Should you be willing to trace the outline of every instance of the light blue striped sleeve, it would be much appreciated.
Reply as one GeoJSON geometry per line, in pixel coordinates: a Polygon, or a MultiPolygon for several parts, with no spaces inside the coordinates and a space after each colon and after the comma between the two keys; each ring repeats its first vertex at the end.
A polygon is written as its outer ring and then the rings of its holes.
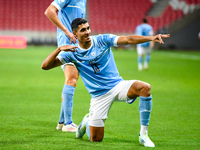
{"type": "Polygon", "coordinates": [[[55,0],[50,4],[53,5],[59,10],[59,11],[71,1],[69,0],[55,0]]]}

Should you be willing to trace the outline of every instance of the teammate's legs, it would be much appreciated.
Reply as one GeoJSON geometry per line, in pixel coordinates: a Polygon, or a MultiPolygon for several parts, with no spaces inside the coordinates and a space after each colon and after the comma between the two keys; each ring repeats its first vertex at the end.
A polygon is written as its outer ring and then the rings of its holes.
{"type": "MultiPolygon", "coordinates": [[[[73,64],[74,63],[70,63],[61,66],[64,72],[65,78],[65,83],[63,87],[62,94],[62,99],[60,116],[59,123],[62,123],[65,124],[62,128],[63,131],[68,132],[75,132],[75,130],[74,126],[76,127],[72,120],[72,115],[73,101],[73,97],[75,89],[76,84],[79,76],[78,72],[76,68],[73,64]]],[[[58,47],[64,45],[68,45],[70,44],[70,40],[64,33],[57,37],[57,41],[58,47]]],[[[61,125],[62,124],[58,124],[58,126],[57,127],[61,125]]]]}
{"type": "Polygon", "coordinates": [[[61,109],[60,113],[59,124],[64,124],[64,112],[63,109],[64,111],[63,107],[63,103],[62,105],[63,101],[63,97],[61,95],[61,109]]]}
{"type": "Polygon", "coordinates": [[[148,65],[151,57],[150,53],[151,55],[151,51],[150,47],[146,47],[145,49],[146,53],[144,65],[145,70],[146,69],[148,69],[148,65]]]}
{"type": "Polygon", "coordinates": [[[64,124],[70,124],[72,121],[72,113],[73,103],[73,99],[75,88],[79,75],[77,70],[75,66],[71,65],[65,65],[65,71],[64,69],[65,79],[65,84],[62,92],[63,100],[64,104],[65,102],[64,111],[64,117],[65,119],[64,124]]]}
{"type": "MultiPolygon", "coordinates": [[[[73,101],[73,99],[75,88],[79,75],[77,70],[75,66],[71,65],[65,65],[64,73],[65,75],[65,85],[63,87],[62,96],[63,100],[62,102],[61,113],[64,113],[64,115],[62,114],[60,114],[60,119],[58,120],[61,120],[61,117],[64,116],[64,125],[68,125],[72,123],[73,122],[72,119],[73,101]]],[[[71,129],[69,129],[70,127],[65,128],[65,126],[63,127],[63,131],[70,132],[75,132],[75,127],[73,130],[74,125],[73,124],[71,129]]]]}
{"type": "Polygon", "coordinates": [[[64,125],[64,114],[63,103],[63,99],[61,95],[61,108],[60,115],[58,123],[56,127],[57,130],[62,130],[62,129],[64,125]]]}
{"type": "Polygon", "coordinates": [[[143,48],[141,46],[137,46],[138,62],[138,69],[140,72],[143,68],[143,64],[142,66],[143,60],[143,48]]]}

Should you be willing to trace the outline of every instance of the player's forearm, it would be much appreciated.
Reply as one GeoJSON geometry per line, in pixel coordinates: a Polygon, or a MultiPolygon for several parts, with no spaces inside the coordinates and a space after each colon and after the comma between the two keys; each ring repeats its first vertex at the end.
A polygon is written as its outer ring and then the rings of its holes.
{"type": "Polygon", "coordinates": [[[58,17],[57,13],[57,9],[53,6],[49,6],[49,7],[45,12],[45,14],[48,18],[55,26],[59,28],[64,32],[67,33],[65,32],[69,32],[67,28],[62,24],[58,17]]]}
{"type": "Polygon", "coordinates": [[[43,62],[41,66],[42,69],[44,70],[48,70],[57,66],[61,65],[61,62],[55,62],[57,56],[61,50],[59,49],[61,48],[58,48],[50,54],[43,62]]]}
{"type": "Polygon", "coordinates": [[[146,42],[154,40],[152,38],[152,36],[145,36],[131,35],[133,36],[129,36],[128,39],[128,44],[138,44],[146,42]]]}
{"type": "Polygon", "coordinates": [[[151,36],[140,36],[136,35],[128,36],[120,36],[118,39],[117,44],[137,44],[146,42],[151,41],[156,42],[161,44],[165,44],[164,43],[162,39],[163,38],[169,38],[170,36],[170,34],[165,34],[161,35],[163,34],[157,34],[159,35],[151,36]]]}

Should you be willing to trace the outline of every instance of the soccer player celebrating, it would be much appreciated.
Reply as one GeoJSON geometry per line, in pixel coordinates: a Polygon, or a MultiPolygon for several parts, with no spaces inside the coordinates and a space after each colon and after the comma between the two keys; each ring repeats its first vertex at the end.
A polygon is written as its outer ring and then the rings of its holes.
{"type": "MultiPolygon", "coordinates": [[[[88,0],[54,0],[48,8],[46,9],[45,14],[54,25],[57,26],[57,44],[59,48],[59,46],[68,45],[73,45],[77,42],[75,37],[72,32],[71,27],[71,22],[76,18],[85,18],[86,10],[86,1],[88,0]]],[[[73,97],[75,89],[75,88],[79,75],[77,70],[73,63],[69,62],[71,63],[66,63],[61,66],[64,72],[65,76],[65,83],[63,87],[62,94],[62,99],[60,117],[56,128],[57,130],[61,130],[64,132],[75,132],[77,127],[77,125],[73,123],[72,117],[73,101],[73,97]]]]}
{"type": "MultiPolygon", "coordinates": [[[[151,51],[154,45],[154,42],[150,41],[152,42],[147,42],[139,44],[137,44],[137,48],[135,49],[137,49],[138,57],[138,69],[140,72],[143,68],[143,59],[144,55],[146,55],[145,57],[144,64],[144,68],[147,69],[148,69],[148,63],[149,65],[151,51]]],[[[146,18],[145,17],[142,21],[142,24],[138,25],[136,28],[136,35],[145,36],[149,36],[153,35],[153,29],[151,25],[149,25],[146,18]]]]}
{"type": "Polygon", "coordinates": [[[143,36],[139,36],[135,35],[131,36],[118,36],[111,34],[107,34],[92,36],[90,36],[91,32],[89,24],[84,18],[78,18],[73,21],[71,25],[73,33],[78,40],[78,43],[74,46],[68,45],[59,47],[48,56],[43,62],[41,68],[45,70],[48,70],[66,63],[70,62],[74,63],[87,89],[91,95],[92,99],[90,105],[89,114],[85,115],[76,132],[76,137],[81,138],[86,132],[89,137],[90,141],[102,141],[104,134],[104,124],[108,116],[109,111],[114,101],[119,101],[131,103],[134,102],[137,97],[140,97],[140,102],[139,107],[141,128],[139,138],[140,143],[145,146],[149,147],[153,147],[155,146],[148,136],[148,127],[150,118],[150,114],[152,109],[152,102],[151,87],[148,83],[137,80],[124,80],[120,76],[116,66],[111,48],[113,46],[117,46],[121,44],[136,44],[145,42],[150,41],[158,42],[163,44],[162,38],[168,38],[169,35],[143,36]],[[59,55],[58,54],[62,51],[66,51],[59,55]]]}

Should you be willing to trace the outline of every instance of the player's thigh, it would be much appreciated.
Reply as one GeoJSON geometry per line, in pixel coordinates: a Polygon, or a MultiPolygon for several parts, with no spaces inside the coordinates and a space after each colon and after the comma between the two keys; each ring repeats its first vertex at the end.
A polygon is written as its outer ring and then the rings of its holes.
{"type": "Polygon", "coordinates": [[[76,82],[78,80],[79,74],[75,66],[73,65],[68,65],[70,64],[66,65],[65,64],[64,72],[66,81],[72,82],[76,82]]]}
{"type": "Polygon", "coordinates": [[[115,88],[116,89],[115,93],[117,93],[117,99],[114,101],[122,101],[127,102],[127,100],[131,100],[130,99],[127,94],[128,94],[128,92],[133,83],[137,81],[138,80],[123,80],[125,81],[121,81],[115,88]]]}
{"type": "MultiPolygon", "coordinates": [[[[101,119],[107,119],[108,117],[108,115],[112,105],[115,98],[115,92],[113,95],[113,89],[110,90],[110,91],[105,94],[91,99],[90,103],[89,114],[89,120],[92,121],[98,120],[101,119]]],[[[93,123],[92,126],[94,126],[94,125],[93,123]]],[[[95,125],[96,127],[97,125],[97,124],[95,125]]]]}
{"type": "Polygon", "coordinates": [[[145,97],[150,95],[150,91],[151,87],[150,84],[146,83],[147,82],[139,81],[138,80],[134,82],[129,89],[127,95],[129,98],[134,99],[134,98],[139,96],[143,96],[145,97]]]}

